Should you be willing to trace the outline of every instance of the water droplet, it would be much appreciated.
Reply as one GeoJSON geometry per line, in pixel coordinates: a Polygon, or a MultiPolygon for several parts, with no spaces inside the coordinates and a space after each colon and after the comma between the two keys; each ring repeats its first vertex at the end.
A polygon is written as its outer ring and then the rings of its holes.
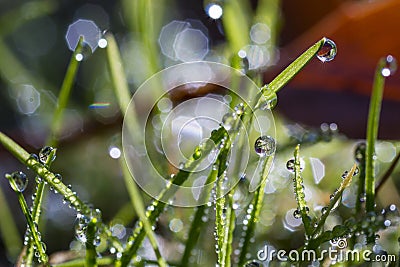
{"type": "Polygon", "coordinates": [[[53,183],[55,184],[59,184],[62,180],[62,176],[59,174],[55,174],[55,176],[52,180],[53,183]]]}
{"type": "Polygon", "coordinates": [[[260,101],[260,109],[263,110],[268,109],[272,109],[276,106],[278,99],[276,93],[268,87],[268,84],[265,84],[260,90],[262,91],[263,95],[260,101]]]}
{"type": "MultiPolygon", "coordinates": [[[[288,170],[292,172],[296,171],[295,170],[295,160],[293,159],[291,159],[287,161],[286,166],[287,170],[288,170]]],[[[305,162],[301,159],[300,160],[300,172],[302,172],[303,171],[305,166],[305,162]]]]}
{"type": "Polygon", "coordinates": [[[26,189],[28,182],[28,180],[26,174],[20,171],[16,171],[11,174],[10,177],[8,177],[10,180],[10,184],[13,190],[17,192],[22,192],[26,189]]]}
{"type": "Polygon", "coordinates": [[[355,149],[354,152],[354,157],[356,162],[360,164],[360,163],[364,163],[365,158],[366,144],[365,142],[361,142],[357,144],[355,149]]]}
{"type": "Polygon", "coordinates": [[[345,171],[342,175],[342,179],[345,179],[347,177],[348,173],[348,171],[345,171]]]}
{"type": "Polygon", "coordinates": [[[196,147],[195,152],[193,154],[193,159],[196,160],[197,160],[201,157],[202,153],[200,147],[196,147]]]}
{"type": "Polygon", "coordinates": [[[260,261],[255,260],[251,260],[247,262],[246,262],[244,266],[247,267],[256,267],[263,266],[262,263],[258,262],[260,261]]]}
{"type": "Polygon", "coordinates": [[[297,210],[294,210],[293,214],[294,218],[299,219],[301,218],[301,214],[299,209],[295,209],[297,210]]]}
{"type": "Polygon", "coordinates": [[[56,152],[54,148],[49,146],[46,146],[42,148],[39,153],[39,159],[42,164],[45,164],[50,163],[54,161],[56,157],[56,152]],[[49,158],[50,157],[52,158],[49,158]]]}
{"type": "Polygon", "coordinates": [[[275,139],[269,136],[260,136],[255,142],[254,147],[257,154],[262,157],[271,155],[275,152],[276,146],[276,144],[275,139]]]}
{"type": "Polygon", "coordinates": [[[87,216],[80,214],[78,214],[75,223],[74,227],[75,229],[75,235],[78,240],[84,243],[87,241],[87,230],[88,224],[90,220],[87,216]]]}
{"type": "Polygon", "coordinates": [[[317,57],[320,61],[324,62],[328,62],[332,60],[333,60],[337,53],[337,48],[335,43],[331,40],[327,38],[325,38],[325,42],[324,43],[321,47],[319,51],[317,53],[317,57]]]}
{"type": "Polygon", "coordinates": [[[101,38],[100,40],[99,38],[98,45],[100,48],[106,48],[108,44],[107,40],[105,38],[101,38]]]}
{"type": "Polygon", "coordinates": [[[96,235],[93,240],[93,245],[95,246],[99,246],[101,242],[101,238],[100,235],[96,235]]]}
{"type": "Polygon", "coordinates": [[[361,202],[365,202],[366,200],[366,194],[364,193],[362,193],[359,198],[360,203],[361,202]]]}
{"type": "Polygon", "coordinates": [[[222,121],[222,125],[227,131],[231,130],[236,120],[236,117],[231,113],[227,113],[223,116],[222,121]]]}
{"type": "Polygon", "coordinates": [[[321,209],[321,213],[324,214],[328,211],[328,207],[324,207],[321,209]]]}
{"type": "Polygon", "coordinates": [[[397,61],[392,55],[388,55],[385,59],[385,65],[382,69],[381,72],[382,76],[387,77],[392,75],[396,72],[397,68],[397,61]]]}

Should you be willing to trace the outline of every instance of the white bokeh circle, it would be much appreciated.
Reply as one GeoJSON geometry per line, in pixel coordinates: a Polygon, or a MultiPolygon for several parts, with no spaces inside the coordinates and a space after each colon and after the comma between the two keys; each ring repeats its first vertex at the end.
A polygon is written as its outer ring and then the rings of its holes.
{"type": "MultiPolygon", "coordinates": [[[[259,87],[249,78],[237,70],[220,63],[200,61],[180,64],[167,68],[148,79],[137,89],[128,106],[124,119],[122,135],[123,153],[129,169],[137,184],[149,195],[157,200],[177,206],[190,207],[206,204],[210,199],[203,197],[202,192],[209,192],[214,187],[213,183],[205,184],[218,153],[218,144],[214,144],[209,138],[213,130],[220,128],[224,115],[236,113],[234,106],[241,103],[253,108],[256,103],[252,103],[251,99],[259,92],[259,87]],[[185,167],[186,160],[191,157],[196,147],[201,144],[206,145],[210,153],[199,158],[196,166],[192,168],[185,167]],[[171,183],[171,175],[179,171],[189,173],[189,178],[180,184],[171,183]],[[213,92],[196,92],[203,90],[205,85],[211,85],[220,89],[217,93],[213,92]],[[179,87],[186,99],[174,99],[174,94],[179,87]]],[[[232,129],[226,129],[232,142],[231,150],[228,156],[226,171],[217,179],[224,179],[224,194],[228,193],[241,179],[247,181],[249,191],[253,191],[260,185],[262,176],[268,174],[272,160],[265,167],[265,158],[259,156],[254,150],[254,142],[260,136],[267,135],[275,138],[275,126],[272,113],[269,109],[251,111],[254,115],[251,121],[245,125],[239,119],[238,134],[233,134],[232,129]]]]}

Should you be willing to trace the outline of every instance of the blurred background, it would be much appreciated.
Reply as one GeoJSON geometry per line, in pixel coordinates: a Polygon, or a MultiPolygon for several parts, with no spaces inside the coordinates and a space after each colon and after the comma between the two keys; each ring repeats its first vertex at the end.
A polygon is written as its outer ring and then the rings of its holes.
{"type": "MultiPolygon", "coordinates": [[[[261,86],[269,81],[307,48],[325,35],[335,41],[338,48],[337,56],[332,62],[324,63],[314,60],[278,94],[278,106],[274,109],[278,146],[277,155],[267,188],[263,211],[254,251],[266,244],[280,248],[297,248],[302,242],[302,227],[292,216],[295,204],[290,182],[290,174],[285,168],[286,161],[290,158],[296,143],[304,142],[302,154],[305,162],[306,195],[316,213],[329,201],[329,196],[340,183],[341,174],[353,165],[353,151],[357,142],[365,137],[369,98],[376,64],[380,57],[390,54],[400,59],[400,43],[399,26],[400,2],[395,0],[356,1],[318,0],[303,1],[277,0],[216,0],[194,1],[177,0],[151,1],[10,1],[2,0],[0,6],[0,130],[10,136],[31,153],[38,153],[45,142],[61,85],[76,41],[67,31],[77,28],[100,37],[107,32],[113,32],[120,49],[128,82],[132,93],[151,75],[169,66],[183,62],[202,60],[221,62],[242,70],[261,86]],[[90,28],[76,22],[80,19],[92,21],[90,28]]],[[[107,65],[105,50],[96,41],[93,47],[85,52],[65,115],[57,158],[51,169],[63,175],[65,184],[70,184],[81,197],[102,210],[103,220],[108,222],[119,238],[124,239],[129,234],[136,218],[130,206],[127,192],[116,160],[119,156],[114,148],[120,145],[122,118],[113,92],[107,65]]],[[[400,79],[398,74],[387,79],[379,135],[381,139],[377,146],[378,177],[384,172],[399,151],[400,79]]],[[[47,203],[44,207],[46,230],[43,234],[49,253],[66,250],[80,250],[80,244],[74,240],[73,226],[76,214],[63,203],[59,195],[49,193],[47,203]]],[[[170,207],[161,219],[156,230],[162,240],[162,250],[172,260],[179,259],[192,209],[170,207]]],[[[16,197],[6,179],[0,179],[0,208],[9,205],[21,239],[25,230],[25,222],[16,197]]],[[[6,151],[0,148],[0,176],[18,170],[25,170],[31,179],[28,188],[24,193],[29,203],[35,186],[32,174],[6,151]]],[[[399,167],[378,194],[380,207],[399,203],[399,167]]],[[[343,200],[344,206],[327,222],[332,226],[341,222],[353,212],[356,188],[351,186],[343,200]]],[[[18,241],[12,249],[6,250],[4,242],[0,239],[0,266],[8,266],[19,254],[18,241]]],[[[209,266],[215,259],[205,256],[209,248],[200,242],[196,259],[198,265],[209,266]]],[[[392,229],[382,241],[382,246],[397,251],[390,245],[398,229],[392,229]]],[[[212,235],[213,224],[211,219],[202,239],[212,235]]],[[[246,204],[246,193],[239,198],[246,204]]]]}

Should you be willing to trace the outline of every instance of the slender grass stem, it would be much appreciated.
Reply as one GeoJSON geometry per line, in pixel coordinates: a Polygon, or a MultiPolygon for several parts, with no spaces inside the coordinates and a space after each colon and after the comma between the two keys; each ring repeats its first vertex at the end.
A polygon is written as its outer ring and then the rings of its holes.
{"type": "MultiPolygon", "coordinates": [[[[337,202],[341,199],[344,189],[348,187],[350,184],[352,180],[353,175],[357,168],[357,164],[354,164],[352,168],[348,173],[347,175],[343,180],[339,188],[332,199],[331,200],[329,204],[326,208],[327,208],[323,213],[314,231],[312,232],[311,239],[314,239],[318,237],[323,229],[325,222],[333,208],[337,205],[337,202]]],[[[310,245],[314,246],[315,244],[310,239],[310,245]]],[[[317,246],[319,245],[318,243],[317,246]]]]}
{"type": "Polygon", "coordinates": [[[295,165],[294,168],[294,187],[298,210],[300,213],[305,230],[306,237],[308,238],[312,233],[311,221],[309,216],[308,215],[309,209],[306,202],[303,182],[303,178],[301,177],[300,156],[300,145],[297,145],[294,154],[295,165]]]}
{"type": "MultiPolygon", "coordinates": [[[[47,266],[48,264],[48,257],[45,252],[38,230],[37,225],[35,224],[29,211],[29,209],[25,199],[22,193],[20,192],[16,192],[18,197],[19,202],[23,213],[25,217],[29,227],[30,231],[30,237],[34,243],[36,247],[36,251],[38,252],[38,258],[41,263],[47,266]]],[[[12,187],[16,188],[18,187],[15,182],[11,175],[7,174],[6,173],[6,177],[12,185],[12,187]]]]}
{"type": "Polygon", "coordinates": [[[378,135],[379,120],[380,116],[381,105],[385,81],[385,78],[382,74],[382,70],[385,65],[385,60],[383,57],[378,63],[375,73],[375,76],[373,85],[372,94],[370,101],[367,129],[366,159],[365,181],[366,201],[366,212],[374,211],[375,207],[375,145],[378,135]]]}

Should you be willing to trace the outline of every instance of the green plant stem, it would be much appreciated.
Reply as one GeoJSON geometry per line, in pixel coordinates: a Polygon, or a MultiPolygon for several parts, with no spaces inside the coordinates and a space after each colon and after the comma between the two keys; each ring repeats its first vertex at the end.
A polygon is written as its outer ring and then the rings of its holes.
{"type": "Polygon", "coordinates": [[[87,235],[86,248],[85,267],[97,267],[97,259],[96,248],[94,244],[95,237],[97,229],[96,224],[98,223],[96,218],[92,218],[88,224],[87,226],[86,237],[87,235]]]}
{"type": "MultiPolygon", "coordinates": [[[[18,197],[19,202],[23,213],[25,217],[29,227],[30,231],[30,237],[33,241],[36,247],[36,251],[39,253],[39,257],[38,257],[41,263],[47,266],[48,257],[45,252],[42,244],[40,238],[37,227],[34,222],[29,211],[29,209],[24,197],[22,193],[20,192],[16,192],[18,197]]],[[[13,188],[18,188],[10,174],[6,174],[6,178],[8,179],[10,183],[13,183],[13,188]]]]}
{"type": "Polygon", "coordinates": [[[305,194],[303,186],[303,178],[301,177],[300,154],[300,145],[297,145],[295,149],[294,156],[295,163],[294,174],[294,186],[296,201],[297,201],[298,211],[300,212],[302,220],[305,230],[305,234],[307,238],[312,234],[312,230],[310,217],[308,215],[308,207],[305,198],[305,194]]]}
{"type": "Polygon", "coordinates": [[[227,229],[226,233],[227,239],[227,244],[225,260],[225,265],[227,266],[231,266],[231,259],[232,249],[233,235],[235,228],[235,224],[236,216],[235,211],[233,207],[233,190],[231,190],[231,191],[228,195],[228,208],[226,218],[227,216],[227,229]]]}
{"type": "Polygon", "coordinates": [[[147,236],[154,251],[157,258],[158,265],[163,267],[167,265],[160,252],[157,240],[156,239],[154,231],[152,229],[152,224],[148,221],[141,196],[136,184],[131,175],[125,160],[122,156],[120,162],[121,167],[126,187],[127,187],[128,191],[131,201],[133,207],[141,222],[142,223],[147,236]]]}
{"type": "Polygon", "coordinates": [[[381,58],[377,65],[370,102],[368,119],[367,130],[366,157],[366,171],[365,181],[366,203],[366,212],[374,211],[375,207],[375,145],[377,138],[378,134],[379,120],[383,93],[385,81],[385,77],[381,73],[382,69],[385,65],[385,59],[381,58]]]}

